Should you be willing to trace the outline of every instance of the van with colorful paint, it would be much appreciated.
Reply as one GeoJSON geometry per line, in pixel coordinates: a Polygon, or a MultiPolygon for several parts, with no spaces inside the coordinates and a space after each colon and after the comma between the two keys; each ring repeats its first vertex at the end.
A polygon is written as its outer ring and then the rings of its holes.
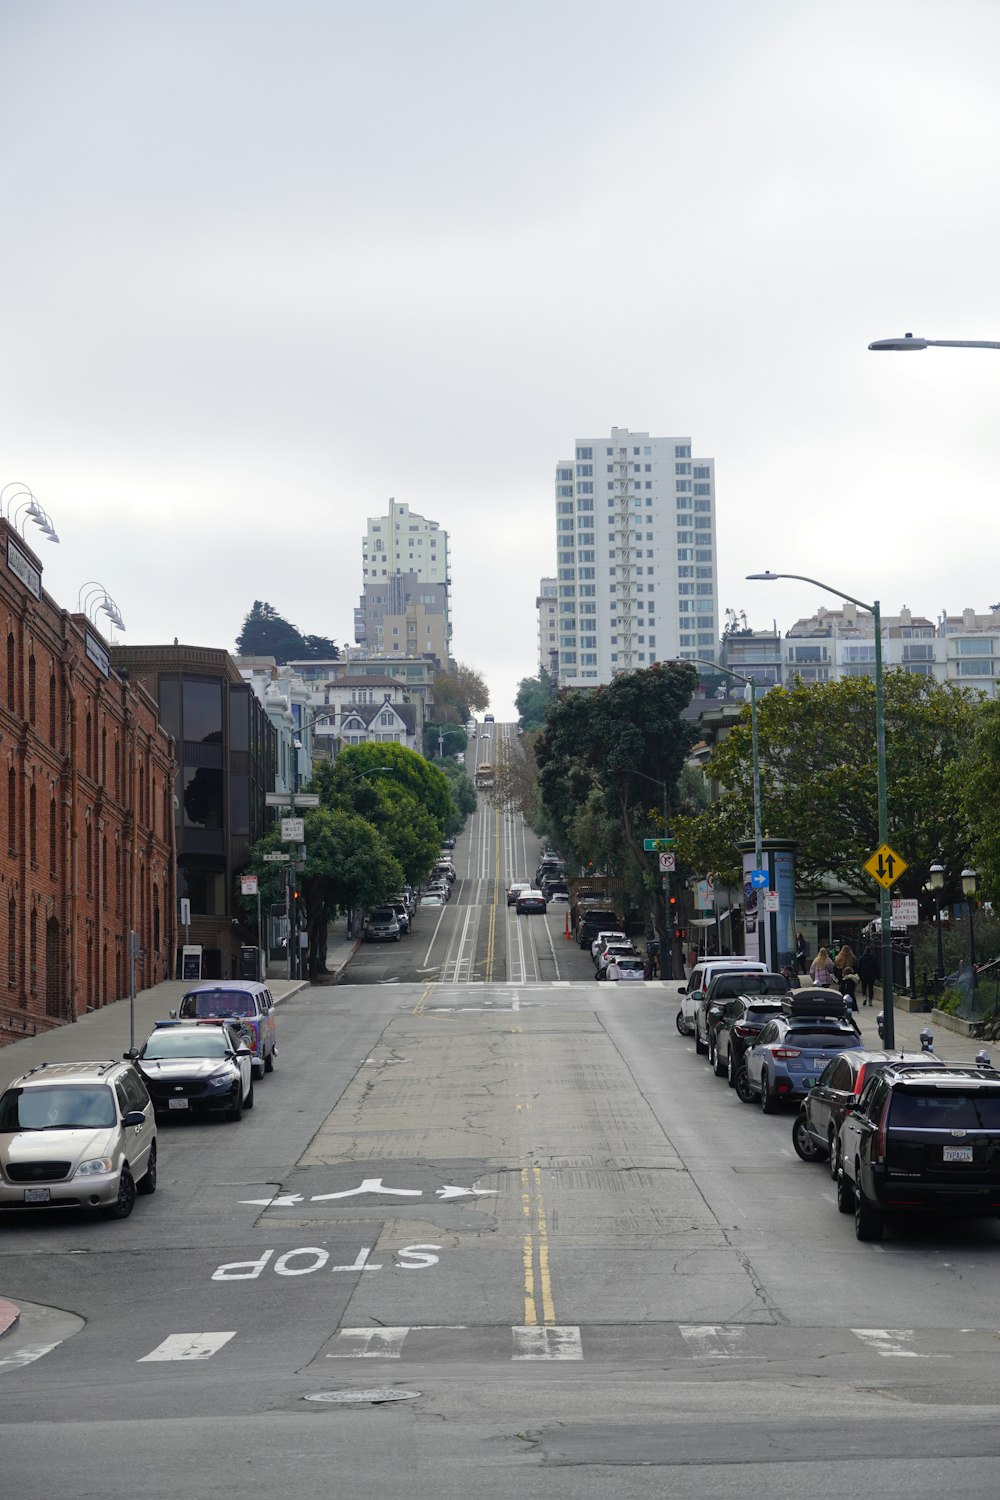
{"type": "Polygon", "coordinates": [[[259,1077],[273,1070],[276,1053],[274,1008],[273,998],[265,984],[252,981],[221,980],[198,983],[186,990],[177,1011],[170,1011],[172,1018],[209,1023],[228,1022],[238,1030],[251,1051],[251,1064],[254,1076],[259,1077]]]}

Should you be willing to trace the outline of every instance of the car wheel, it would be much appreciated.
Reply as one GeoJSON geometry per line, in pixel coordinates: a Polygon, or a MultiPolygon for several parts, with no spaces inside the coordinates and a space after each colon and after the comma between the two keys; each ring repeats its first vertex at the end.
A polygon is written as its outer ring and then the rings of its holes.
{"type": "Polygon", "coordinates": [[[766,1069],[762,1072],[760,1096],[761,1109],[766,1114],[773,1114],[777,1112],[779,1102],[771,1093],[766,1069]]]}
{"type": "Polygon", "coordinates": [[[144,1195],[151,1195],[155,1192],[157,1183],[157,1144],[155,1140],[151,1143],[147,1164],[147,1170],[137,1183],[137,1193],[144,1195]]]}
{"type": "Polygon", "coordinates": [[[265,1057],[264,1068],[266,1074],[274,1071],[274,1064],[275,1050],[273,1046],[271,1050],[265,1057]]]}
{"type": "Polygon", "coordinates": [[[727,1081],[730,1088],[735,1088],[736,1082],[737,1070],[732,1046],[731,1044],[727,1054],[726,1073],[727,1081]]]}
{"type": "Polygon", "coordinates": [[[839,1137],[835,1129],[831,1128],[829,1132],[829,1153],[828,1157],[830,1174],[834,1182],[838,1181],[838,1176],[841,1164],[841,1155],[839,1137]]]}
{"type": "Polygon", "coordinates": [[[675,1022],[677,1030],[682,1036],[687,1034],[687,1030],[682,1010],[678,1010],[675,1018],[675,1022]]]}
{"type": "Polygon", "coordinates": [[[812,1162],[822,1159],[823,1153],[823,1148],[817,1144],[808,1131],[805,1112],[801,1111],[794,1122],[792,1134],[793,1146],[797,1154],[803,1161],[812,1162]]]}
{"type": "Polygon", "coordinates": [[[244,1109],[251,1110],[254,1106],[254,1081],[252,1076],[251,1078],[250,1087],[244,1103],[244,1109]]]}
{"type": "Polygon", "coordinates": [[[698,1032],[696,1021],[695,1026],[695,1049],[697,1055],[705,1055],[707,1052],[707,1044],[702,1041],[698,1032]]]}
{"type": "Polygon", "coordinates": [[[852,1213],[854,1208],[854,1185],[847,1179],[842,1160],[837,1180],[837,1206],[839,1212],[846,1215],[852,1213]]]}
{"type": "Polygon", "coordinates": [[[714,1070],[715,1066],[714,1044],[712,1035],[708,1034],[706,1038],[706,1053],[709,1066],[714,1070]]]}
{"type": "Polygon", "coordinates": [[[238,1122],[242,1117],[243,1108],[242,1091],[242,1080],[238,1080],[236,1088],[234,1101],[228,1112],[228,1118],[234,1122],[238,1122]]]}
{"type": "Polygon", "coordinates": [[[751,1104],[754,1100],[755,1096],[751,1088],[748,1071],[744,1064],[737,1072],[734,1086],[738,1097],[744,1104],[751,1104]]]}
{"type": "Polygon", "coordinates": [[[859,1241],[877,1241],[882,1239],[884,1228],[884,1213],[869,1200],[858,1182],[855,1191],[855,1226],[856,1236],[859,1241]]]}
{"type": "Polygon", "coordinates": [[[727,1076],[727,1065],[720,1062],[717,1039],[713,1040],[711,1055],[711,1062],[716,1077],[723,1077],[727,1076]]]}
{"type": "Polygon", "coordinates": [[[136,1189],[130,1168],[127,1162],[123,1162],[119,1180],[118,1196],[115,1203],[104,1208],[104,1216],[111,1219],[125,1219],[131,1214],[135,1205],[136,1189]]]}

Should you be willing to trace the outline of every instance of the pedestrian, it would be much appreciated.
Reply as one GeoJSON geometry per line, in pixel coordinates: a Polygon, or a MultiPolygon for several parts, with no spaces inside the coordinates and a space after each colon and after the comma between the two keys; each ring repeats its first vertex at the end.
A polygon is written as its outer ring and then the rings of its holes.
{"type": "Polygon", "coordinates": [[[804,973],[808,972],[808,954],[806,942],[804,936],[800,931],[796,931],[796,945],[795,960],[798,973],[804,973]]]}
{"type": "Polygon", "coordinates": [[[787,982],[790,989],[798,988],[798,974],[795,967],[786,963],[782,968],[780,972],[787,982]]]}
{"type": "Polygon", "coordinates": [[[809,974],[814,984],[820,987],[827,987],[833,984],[835,973],[835,968],[828,951],[825,947],[821,947],[809,968],[809,974]]]}
{"type": "Polygon", "coordinates": [[[874,987],[878,971],[877,962],[870,946],[866,945],[857,962],[857,970],[864,998],[863,1003],[867,1006],[872,1006],[874,998],[874,987]]]}
{"type": "Polygon", "coordinates": [[[850,974],[843,977],[842,988],[847,1016],[853,1027],[860,1033],[860,1028],[857,1019],[858,1002],[856,996],[855,983],[856,975],[850,974]]]}
{"type": "Polygon", "coordinates": [[[648,951],[643,964],[643,976],[645,981],[649,981],[653,978],[652,969],[652,962],[648,951]]]}
{"type": "Polygon", "coordinates": [[[855,971],[856,962],[854,954],[849,945],[845,943],[841,947],[836,956],[834,963],[835,977],[843,992],[843,981],[845,977],[855,971]]]}

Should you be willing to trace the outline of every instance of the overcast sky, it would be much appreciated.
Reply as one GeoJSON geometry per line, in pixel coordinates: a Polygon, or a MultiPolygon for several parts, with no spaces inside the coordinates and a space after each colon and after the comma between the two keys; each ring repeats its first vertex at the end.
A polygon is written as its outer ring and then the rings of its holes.
{"type": "Polygon", "coordinates": [[[931,615],[997,602],[1000,350],[868,354],[874,337],[999,338],[1000,7],[995,0],[641,0],[478,3],[474,0],[4,0],[0,7],[0,296],[0,481],[27,482],[54,519],[61,545],[35,537],[50,594],[74,609],[81,583],[99,579],[121,607],[130,644],[169,640],[230,648],[253,599],[266,599],[304,631],[352,640],[365,521],[395,495],[451,532],[455,655],[485,672],[498,716],[509,712],[517,679],[536,671],[535,594],[554,562],[553,468],[580,437],[623,427],[692,437],[695,453],[716,458],[721,604],[745,611],[752,626],[787,625],[824,600],[805,585],[744,583],[745,572],[767,568],[816,575],[860,596],[931,615]]]}

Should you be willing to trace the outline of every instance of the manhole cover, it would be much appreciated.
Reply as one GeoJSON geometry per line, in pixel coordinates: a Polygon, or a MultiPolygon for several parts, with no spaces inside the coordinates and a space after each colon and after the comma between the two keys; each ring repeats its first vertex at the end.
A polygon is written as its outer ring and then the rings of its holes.
{"type": "Polygon", "coordinates": [[[305,1396],[304,1400],[320,1403],[374,1404],[415,1399],[420,1396],[421,1392],[388,1388],[373,1388],[362,1390],[337,1390],[314,1393],[305,1396]]]}

